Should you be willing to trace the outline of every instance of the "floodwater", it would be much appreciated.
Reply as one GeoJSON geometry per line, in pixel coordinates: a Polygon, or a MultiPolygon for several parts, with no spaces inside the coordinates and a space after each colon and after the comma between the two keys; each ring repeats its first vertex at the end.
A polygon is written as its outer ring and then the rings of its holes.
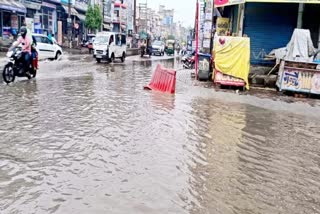
{"type": "MultiPolygon", "coordinates": [[[[0,214],[41,214],[45,213],[66,214],[135,213],[139,214],[188,213],[192,214],[233,213],[320,213],[320,106],[312,106],[302,101],[291,103],[248,95],[239,95],[232,92],[218,92],[211,88],[206,88],[190,80],[189,71],[179,71],[176,94],[171,95],[141,90],[148,81],[157,62],[149,61],[110,65],[93,63],[88,59],[79,62],[77,56],[57,62],[42,62],[38,78],[32,81],[20,80],[9,86],[0,85],[0,214]]],[[[173,60],[159,62],[168,67],[176,66],[173,60]]]]}

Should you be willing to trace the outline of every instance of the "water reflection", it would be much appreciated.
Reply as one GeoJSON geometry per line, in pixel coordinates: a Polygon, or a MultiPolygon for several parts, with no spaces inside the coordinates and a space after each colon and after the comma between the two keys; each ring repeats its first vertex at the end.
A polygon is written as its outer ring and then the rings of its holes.
{"type": "MultiPolygon", "coordinates": [[[[158,62],[151,61],[109,65],[89,62],[74,63],[66,61],[69,66],[64,70],[56,69],[64,66],[50,63],[36,81],[21,81],[7,87],[0,86],[0,201],[1,213],[50,213],[254,213],[319,213],[319,179],[320,125],[316,118],[310,118],[280,111],[263,109],[249,105],[229,102],[230,96],[222,96],[226,101],[207,88],[205,92],[182,81],[177,81],[177,93],[173,95],[143,90],[143,86],[148,83],[158,62]]],[[[161,62],[167,68],[176,68],[176,60],[161,62]]]]}

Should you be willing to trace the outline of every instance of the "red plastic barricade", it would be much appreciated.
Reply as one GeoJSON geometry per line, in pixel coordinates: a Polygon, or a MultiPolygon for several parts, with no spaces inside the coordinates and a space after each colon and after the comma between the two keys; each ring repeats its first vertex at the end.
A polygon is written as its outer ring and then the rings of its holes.
{"type": "Polygon", "coordinates": [[[154,73],[153,74],[151,81],[148,86],[144,86],[144,89],[151,90],[155,90],[163,92],[168,92],[172,94],[175,93],[176,77],[176,71],[174,70],[167,69],[163,67],[160,65],[158,65],[154,73]]]}

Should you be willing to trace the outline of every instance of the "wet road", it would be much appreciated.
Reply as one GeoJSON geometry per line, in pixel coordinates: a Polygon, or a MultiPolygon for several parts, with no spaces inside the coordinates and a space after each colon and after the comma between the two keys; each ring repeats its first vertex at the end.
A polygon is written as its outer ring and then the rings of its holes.
{"type": "MultiPolygon", "coordinates": [[[[174,96],[141,90],[148,81],[157,62],[129,60],[125,65],[117,63],[113,65],[96,64],[84,56],[72,56],[57,62],[42,62],[38,79],[30,81],[21,80],[9,86],[0,84],[0,213],[57,213],[61,214],[114,213],[190,213],[194,214],[221,213],[320,213],[320,109],[318,100],[312,106],[304,101],[290,103],[275,99],[217,91],[190,80],[189,71],[179,71],[176,92],[174,96]]],[[[168,68],[176,66],[174,60],[159,61],[168,68]]]]}

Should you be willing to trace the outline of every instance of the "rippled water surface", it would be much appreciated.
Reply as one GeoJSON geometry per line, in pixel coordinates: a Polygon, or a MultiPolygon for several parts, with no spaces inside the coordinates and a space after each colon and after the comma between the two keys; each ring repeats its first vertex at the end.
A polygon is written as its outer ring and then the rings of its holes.
{"type": "MultiPolygon", "coordinates": [[[[64,60],[60,62],[47,62],[42,64],[39,77],[32,82],[21,80],[9,86],[0,85],[0,213],[57,213],[61,214],[114,213],[253,213],[320,213],[320,107],[311,107],[302,103],[291,104],[219,92],[194,85],[188,73],[178,75],[177,92],[175,96],[141,90],[149,80],[156,62],[130,62],[125,65],[97,65],[91,62],[80,62],[64,60]]],[[[174,66],[172,61],[160,62],[168,67],[174,66]]]]}

